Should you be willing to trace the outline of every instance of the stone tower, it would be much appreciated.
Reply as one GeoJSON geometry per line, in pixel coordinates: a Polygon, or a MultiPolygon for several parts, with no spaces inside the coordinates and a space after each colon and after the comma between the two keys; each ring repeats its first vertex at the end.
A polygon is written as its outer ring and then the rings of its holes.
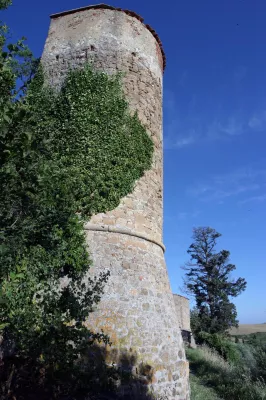
{"type": "Polygon", "coordinates": [[[51,15],[51,23],[42,58],[42,63],[52,86],[60,85],[69,67],[80,67],[86,62],[92,63],[94,67],[110,74],[120,71],[125,72],[123,83],[125,93],[132,110],[137,110],[140,118],[154,142],[154,152],[153,167],[136,184],[133,193],[122,199],[120,204],[116,209],[105,214],[95,215],[85,227],[89,247],[94,264],[94,273],[109,269],[111,274],[97,312],[89,316],[89,324],[97,330],[103,329],[110,337],[113,344],[109,356],[109,360],[118,363],[122,352],[137,356],[136,369],[148,383],[157,395],[165,395],[168,400],[184,400],[189,398],[188,379],[188,364],[185,358],[184,348],[176,314],[173,296],[171,291],[164,258],[164,246],[162,242],[162,79],[165,62],[164,52],[158,36],[150,26],[143,23],[143,19],[133,12],[100,4],[51,15]]]}

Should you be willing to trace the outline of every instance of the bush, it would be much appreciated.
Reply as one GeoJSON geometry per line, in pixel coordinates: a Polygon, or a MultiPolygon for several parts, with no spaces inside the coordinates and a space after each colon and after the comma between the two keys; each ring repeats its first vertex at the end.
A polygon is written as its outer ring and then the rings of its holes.
{"type": "Polygon", "coordinates": [[[240,343],[236,344],[236,346],[240,356],[240,362],[242,365],[246,365],[250,370],[255,370],[257,367],[257,365],[254,352],[254,348],[251,346],[246,344],[240,343]]]}
{"type": "Polygon", "coordinates": [[[199,379],[202,385],[213,389],[218,397],[220,397],[225,400],[261,400],[266,399],[266,386],[264,382],[259,379],[253,379],[248,368],[244,368],[240,365],[235,365],[226,361],[215,351],[206,346],[202,346],[196,349],[187,349],[186,351],[192,373],[199,379]]]}
{"type": "Polygon", "coordinates": [[[234,363],[238,363],[240,360],[240,355],[236,345],[223,336],[218,334],[211,334],[204,332],[202,332],[198,334],[198,339],[200,344],[204,344],[203,343],[207,345],[214,350],[227,361],[233,362],[234,363]]]}
{"type": "MultiPolygon", "coordinates": [[[[133,190],[135,183],[152,164],[153,144],[136,115],[131,115],[122,88],[119,75],[110,77],[103,73],[95,72],[87,64],[82,71],[70,71],[60,91],[56,92],[45,85],[41,68],[33,81],[26,95],[20,99],[10,99],[10,112],[8,118],[0,118],[0,148],[2,156],[0,160],[0,220],[1,251],[0,256],[0,327],[5,343],[11,342],[13,351],[4,353],[4,368],[1,372],[5,381],[3,399],[10,392],[15,398],[17,392],[29,382],[49,388],[48,381],[59,392],[67,388],[80,391],[83,374],[82,355],[90,345],[96,341],[109,342],[105,334],[95,334],[86,327],[86,320],[99,301],[109,274],[108,270],[95,279],[89,274],[90,260],[83,227],[84,222],[93,214],[113,209],[118,205],[121,198],[133,190]]],[[[87,388],[87,376],[84,380],[87,388]]]]}
{"type": "Polygon", "coordinates": [[[192,374],[191,373],[190,380],[190,385],[191,393],[190,400],[220,400],[220,399],[212,388],[204,386],[201,382],[201,379],[196,376],[192,374]]]}
{"type": "Polygon", "coordinates": [[[258,379],[262,379],[266,384],[266,351],[264,347],[256,347],[254,350],[254,356],[256,363],[256,369],[254,374],[258,379]]]}

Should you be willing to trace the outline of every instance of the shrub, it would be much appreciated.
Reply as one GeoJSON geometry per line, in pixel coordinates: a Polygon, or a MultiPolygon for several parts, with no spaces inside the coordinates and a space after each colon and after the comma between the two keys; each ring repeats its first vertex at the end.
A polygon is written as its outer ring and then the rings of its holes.
{"type": "Polygon", "coordinates": [[[210,334],[205,332],[201,332],[198,336],[198,338],[200,342],[205,344],[209,346],[209,347],[213,349],[227,361],[231,362],[236,363],[240,361],[240,355],[236,345],[223,336],[218,334],[210,334]]]}
{"type": "Polygon", "coordinates": [[[262,379],[266,384],[266,352],[265,348],[261,346],[260,348],[259,346],[254,349],[254,356],[256,363],[256,369],[254,373],[255,377],[257,377],[258,379],[262,379]]]}
{"type": "Polygon", "coordinates": [[[266,387],[265,383],[258,379],[254,380],[248,368],[242,368],[241,365],[235,365],[226,361],[215,351],[206,346],[201,346],[195,350],[190,348],[186,350],[191,370],[197,377],[204,386],[212,388],[218,396],[225,400],[259,400],[266,399],[266,387]]]}
{"type": "Polygon", "coordinates": [[[80,390],[82,373],[81,356],[89,345],[97,341],[109,342],[105,334],[95,334],[86,327],[86,319],[100,300],[104,285],[108,277],[108,271],[95,278],[89,274],[90,259],[82,225],[90,215],[115,208],[122,197],[132,191],[135,183],[151,165],[153,150],[152,142],[136,115],[131,115],[123,93],[119,75],[110,77],[103,73],[95,72],[87,64],[82,71],[70,71],[60,91],[56,92],[51,88],[44,85],[44,79],[41,68],[30,86],[26,96],[15,100],[10,99],[10,109],[9,118],[0,118],[1,128],[0,146],[2,153],[0,164],[0,216],[1,220],[0,233],[2,241],[0,259],[0,328],[5,342],[11,342],[13,348],[11,353],[4,354],[5,368],[3,374],[5,381],[3,399],[9,391],[15,397],[17,391],[24,389],[26,381],[48,388],[47,380],[59,390],[67,387],[74,390],[80,390]]]}
{"type": "Polygon", "coordinates": [[[190,399],[193,400],[220,400],[220,399],[212,388],[202,385],[201,380],[201,379],[196,376],[192,374],[191,373],[190,380],[190,384],[191,394],[190,399]]]}

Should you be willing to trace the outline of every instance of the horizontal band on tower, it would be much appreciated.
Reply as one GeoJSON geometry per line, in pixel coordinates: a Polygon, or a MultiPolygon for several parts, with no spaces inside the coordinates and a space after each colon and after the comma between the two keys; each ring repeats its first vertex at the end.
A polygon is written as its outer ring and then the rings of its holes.
{"type": "Polygon", "coordinates": [[[164,244],[154,239],[153,239],[146,235],[142,233],[134,231],[129,229],[123,228],[114,227],[109,225],[102,225],[87,223],[83,228],[87,231],[92,231],[107,232],[123,234],[139,238],[150,242],[157,245],[162,248],[163,252],[165,252],[165,248],[164,244]]]}

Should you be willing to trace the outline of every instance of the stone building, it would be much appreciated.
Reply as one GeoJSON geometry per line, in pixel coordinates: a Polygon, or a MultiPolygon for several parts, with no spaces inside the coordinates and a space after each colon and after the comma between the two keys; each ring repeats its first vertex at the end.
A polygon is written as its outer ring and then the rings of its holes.
{"type": "Polygon", "coordinates": [[[191,347],[195,349],[196,345],[194,338],[192,334],[190,323],[190,303],[188,298],[180,295],[178,294],[173,294],[175,305],[176,310],[176,314],[181,332],[183,339],[184,342],[191,347]]]}
{"type": "Polygon", "coordinates": [[[42,58],[42,63],[50,83],[54,86],[60,85],[69,67],[80,67],[87,62],[91,63],[95,68],[111,74],[120,71],[124,71],[123,85],[131,110],[137,110],[140,119],[154,142],[154,156],[152,168],[136,183],[134,191],[123,199],[116,209],[106,213],[93,216],[85,227],[87,240],[94,264],[93,270],[96,274],[109,268],[111,275],[98,309],[90,317],[88,323],[109,335],[113,344],[108,354],[108,361],[119,364],[124,353],[135,359],[134,368],[139,373],[156,395],[163,395],[169,400],[182,400],[189,399],[189,386],[188,382],[189,368],[185,356],[184,346],[179,326],[164,257],[164,246],[162,242],[162,116],[162,85],[165,57],[161,42],[156,32],[135,13],[101,4],[59,13],[51,16],[51,23],[42,58]]]}
{"type": "Polygon", "coordinates": [[[190,310],[189,299],[185,297],[178,294],[174,294],[174,299],[177,315],[177,316],[179,323],[180,329],[186,331],[191,332],[190,321],[190,310]]]}

